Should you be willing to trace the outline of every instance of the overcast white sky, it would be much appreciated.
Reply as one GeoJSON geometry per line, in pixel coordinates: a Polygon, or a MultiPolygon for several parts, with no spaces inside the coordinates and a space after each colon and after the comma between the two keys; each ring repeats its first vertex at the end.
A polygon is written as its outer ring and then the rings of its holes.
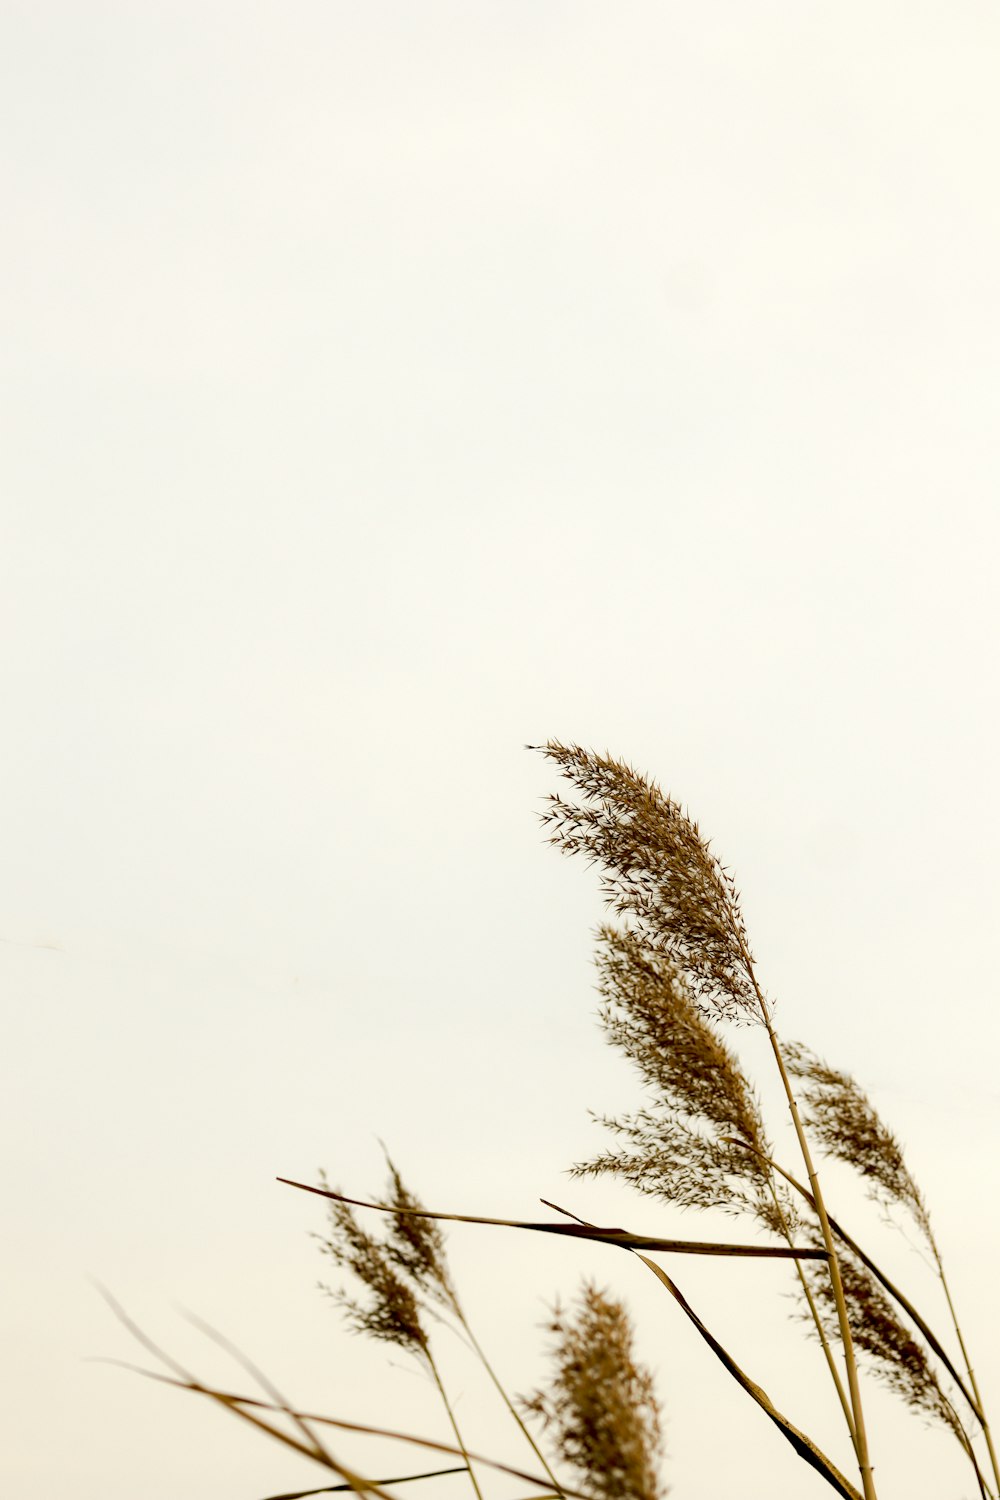
{"type": "MultiPolygon", "coordinates": [[[[595,1028],[589,932],[600,915],[596,876],[545,849],[534,816],[554,776],[523,744],[555,736],[613,750],[647,770],[692,809],[738,876],[762,975],[784,1028],[859,1074],[902,1137],[934,1211],[987,1396],[1000,1410],[997,1016],[997,667],[1000,9],[975,0],[718,0],[111,3],[6,0],[0,25],[4,222],[3,842],[0,961],[4,970],[3,1408],[6,1488],[20,1500],[247,1500],[325,1480],[319,1472],[191,1399],[83,1360],[134,1351],[86,1279],[100,1277],[163,1342],[208,1375],[247,1384],[176,1315],[181,1303],[221,1326],[304,1406],[443,1433],[425,1381],[347,1337],[316,1291],[318,1209],[272,1180],[318,1170],[363,1193],[381,1187],[380,1134],[424,1199],[449,1209],[535,1217],[540,1194],[642,1229],[705,1235],[712,1227],[612,1189],[567,1184],[563,1169],[602,1144],[586,1113],[636,1104],[635,1085],[595,1028]]],[[[452,1257],[483,1337],[515,1390],[539,1378],[545,1302],[591,1273],[625,1296],[640,1318],[640,1352],[661,1374],[674,1500],[798,1500],[825,1493],[628,1259],[494,1231],[455,1230],[452,1257]]],[[[816,1357],[790,1324],[785,1272],[728,1261],[672,1265],[683,1288],[781,1407],[850,1465],[816,1357]]],[[[951,1445],[874,1392],[870,1422],[881,1500],[972,1496],[951,1445]]],[[[445,1352],[472,1441],[518,1461],[520,1451],[459,1348],[445,1352]]],[[[885,1255],[911,1287],[930,1285],[915,1251],[889,1237],[885,1255]]],[[[880,1229],[845,1177],[833,1177],[835,1207],[880,1229]]],[[[411,1455],[346,1448],[358,1462],[404,1473],[411,1455]]],[[[420,1488],[421,1500],[459,1496],[456,1477],[420,1488]]]]}

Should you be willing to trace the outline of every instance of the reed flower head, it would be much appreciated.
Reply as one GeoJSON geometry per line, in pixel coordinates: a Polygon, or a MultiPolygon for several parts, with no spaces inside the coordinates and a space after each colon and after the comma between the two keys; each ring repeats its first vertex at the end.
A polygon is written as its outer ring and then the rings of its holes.
{"type": "Polygon", "coordinates": [[[629,920],[644,941],[671,961],[694,1000],[717,1016],[757,1018],[759,1000],[748,942],[732,877],[711,852],[710,845],[681,807],[623,761],[552,741],[541,748],[582,795],[579,804],[552,794],[541,820],[550,830],[550,841],[569,855],[579,853],[603,868],[602,889],[610,909],[629,920]]]}
{"type": "MultiPolygon", "coordinates": [[[[853,1253],[841,1248],[838,1252],[838,1261],[854,1346],[869,1357],[873,1374],[884,1382],[913,1410],[940,1421],[962,1437],[962,1428],[952,1403],[945,1392],[923,1346],[897,1316],[892,1304],[869,1270],[853,1253]]],[[[831,1279],[821,1271],[806,1271],[829,1339],[840,1338],[831,1279]]]]}
{"type": "Polygon", "coordinates": [[[459,1303],[446,1260],[444,1235],[439,1225],[432,1218],[422,1217],[424,1205],[405,1185],[394,1162],[387,1156],[390,1177],[386,1205],[391,1211],[390,1231],[385,1247],[388,1256],[405,1274],[417,1288],[454,1311],[459,1312],[459,1303]]]}
{"type": "Polygon", "coordinates": [[[785,1045],[785,1059],[790,1072],[806,1084],[802,1094],[806,1124],[826,1152],[852,1166],[866,1181],[872,1196],[885,1205],[898,1202],[908,1210],[930,1245],[934,1246],[928,1209],[918,1186],[907,1167],[900,1142],[879,1117],[870,1100],[851,1075],[833,1069],[803,1044],[794,1043],[785,1045]]]}
{"type": "Polygon", "coordinates": [[[420,1355],[427,1355],[428,1339],[421,1322],[419,1305],[412,1289],[400,1274],[386,1245],[364,1231],[349,1203],[331,1199],[329,1203],[329,1226],[326,1234],[317,1236],[322,1251],[337,1265],[350,1271],[369,1292],[368,1301],[361,1302],[342,1289],[323,1287],[344,1310],[353,1329],[420,1355]]]}
{"type": "Polygon", "coordinates": [[[573,1317],[556,1306],[548,1330],[556,1337],[552,1352],[556,1368],[549,1387],[521,1400],[526,1413],[536,1416],[551,1433],[558,1456],[576,1472],[585,1491],[597,1500],[662,1500],[665,1492],[658,1468],[663,1449],[660,1411],[649,1372],[635,1363],[631,1323],[623,1306],[589,1283],[584,1286],[573,1317]]]}
{"type": "Polygon", "coordinates": [[[752,1211],[769,1229],[779,1232],[795,1223],[794,1208],[783,1193],[779,1212],[764,1159],[770,1155],[757,1098],[736,1057],[691,998],[678,971],[664,954],[649,946],[637,932],[601,928],[598,953],[600,1016],[610,1042],[624,1053],[636,1067],[653,1100],[650,1106],[621,1118],[603,1117],[602,1122],[629,1145],[624,1150],[603,1152],[596,1160],[574,1166],[575,1176],[615,1173],[642,1191],[685,1207],[720,1208],[733,1212],[752,1211]]]}

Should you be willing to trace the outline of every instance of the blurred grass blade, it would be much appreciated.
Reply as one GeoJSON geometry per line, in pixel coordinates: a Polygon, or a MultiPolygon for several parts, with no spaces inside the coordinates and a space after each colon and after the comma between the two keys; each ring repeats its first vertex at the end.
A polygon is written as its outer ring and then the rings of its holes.
{"type": "MultiPolygon", "coordinates": [[[[632,1250],[647,1250],[656,1252],[741,1257],[828,1260],[827,1252],[821,1249],[680,1240],[637,1235],[623,1229],[544,1222],[518,1221],[489,1217],[425,1211],[411,1211],[417,1216],[439,1220],[514,1228],[584,1239],[632,1250]]],[[[324,1189],[279,1176],[279,1182],[322,1197],[382,1212],[399,1212],[379,1203],[355,1199],[324,1189]]]]}
{"type": "MultiPolygon", "coordinates": [[[[334,1485],[324,1486],[312,1489],[283,1493],[265,1497],[265,1500],[305,1500],[316,1495],[351,1491],[354,1487],[346,1482],[334,1485]]],[[[380,1485],[392,1485],[457,1473],[463,1473],[468,1470],[465,1464],[455,1467],[383,1479],[375,1482],[380,1485]]]]}
{"type": "MultiPolygon", "coordinates": [[[[117,1359],[105,1359],[100,1362],[126,1369],[159,1383],[209,1396],[250,1419],[250,1413],[241,1410],[247,1408],[272,1412],[284,1412],[285,1408],[279,1404],[206,1386],[190,1378],[171,1376],[117,1359]]],[[[457,1457],[464,1457],[460,1449],[454,1445],[395,1430],[339,1419],[316,1413],[293,1410],[288,1413],[293,1419],[332,1427],[339,1430],[381,1437],[457,1457]]],[[[471,1451],[469,1458],[508,1476],[536,1487],[547,1494],[551,1489],[550,1480],[471,1451]]],[[[561,1486],[562,1494],[570,1500],[591,1500],[584,1493],[569,1486],[561,1486]]],[[[300,1451],[305,1451],[297,1441],[263,1423],[258,1423],[300,1451]]],[[[376,1490],[376,1482],[359,1481],[361,1487],[376,1490]]],[[[345,1473],[341,1466],[337,1465],[338,1472],[345,1473]]]]}
{"type": "MultiPolygon", "coordinates": [[[[245,1403],[262,1410],[281,1412],[297,1425],[306,1438],[304,1442],[248,1411],[226,1393],[201,1383],[145,1333],[105,1287],[97,1283],[98,1290],[115,1315],[143,1347],[176,1373],[172,1377],[139,1369],[138,1373],[207,1397],[241,1420],[305,1457],[336,1474],[356,1492],[377,1494],[383,1500],[394,1499],[376,1483],[368,1481],[335,1459],[309,1431],[305,1424],[308,1419],[291,1409],[277,1391],[278,1401],[245,1403]]],[[[253,1372],[253,1368],[243,1356],[239,1356],[241,1362],[253,1372]]],[[[121,1361],[106,1361],[115,1364],[125,1364],[121,1361]]]]}
{"type": "Polygon", "coordinates": [[[292,1408],[282,1393],[266,1375],[232,1342],[198,1315],[185,1311],[185,1315],[194,1326],[238,1363],[251,1376],[301,1433],[306,1442],[312,1445],[318,1460],[323,1461],[336,1468],[335,1462],[322,1443],[292,1408]]]}

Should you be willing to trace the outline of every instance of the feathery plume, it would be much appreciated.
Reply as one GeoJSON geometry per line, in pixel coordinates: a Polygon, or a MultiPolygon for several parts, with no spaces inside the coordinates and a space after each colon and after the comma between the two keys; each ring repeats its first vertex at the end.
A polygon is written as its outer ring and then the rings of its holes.
{"type": "Polygon", "coordinates": [[[806,1124],[828,1154],[851,1165],[866,1180],[872,1197],[886,1205],[897,1202],[907,1209],[932,1248],[934,1244],[927,1205],[904,1160],[901,1144],[891,1130],[882,1122],[870,1100],[851,1075],[833,1069],[808,1048],[798,1043],[785,1043],[784,1052],[789,1071],[806,1084],[801,1095],[806,1114],[806,1124]]]}
{"type": "Polygon", "coordinates": [[[579,805],[552,794],[541,822],[550,829],[550,842],[568,854],[580,853],[603,868],[602,885],[607,904],[616,914],[627,917],[649,946],[664,954],[676,968],[693,998],[716,1016],[756,1018],[759,1004],[748,943],[733,878],[711,852],[708,842],[678,804],[624,762],[554,741],[541,748],[585,799],[579,805]]]}
{"type": "Polygon", "coordinates": [[[384,1206],[392,1212],[389,1238],[380,1241],[361,1228],[352,1206],[341,1198],[329,1198],[330,1234],[319,1237],[322,1251],[355,1274],[372,1296],[366,1305],[342,1290],[333,1292],[324,1287],[345,1310],[354,1329],[400,1347],[419,1357],[434,1380],[466,1465],[476,1500],[484,1498],[421,1318],[421,1307],[417,1292],[429,1293],[459,1312],[444,1260],[443,1237],[433,1221],[409,1217],[423,1210],[419,1202],[407,1189],[390,1158],[390,1202],[384,1206]]]}
{"type": "Polygon", "coordinates": [[[388,1256],[411,1280],[419,1290],[461,1316],[457,1294],[447,1265],[444,1235],[438,1223],[430,1217],[420,1217],[426,1212],[423,1202],[406,1187],[393,1160],[385,1153],[390,1175],[386,1205],[391,1211],[390,1231],[385,1247],[388,1256]]]}
{"type": "Polygon", "coordinates": [[[737,1059],[687,993],[683,979],[668,957],[649,946],[638,932],[600,928],[598,954],[600,1018],[610,1041],[634,1063],[653,1099],[653,1105],[621,1118],[602,1117],[602,1122],[632,1148],[606,1151],[592,1161],[575,1165],[574,1175],[618,1174],[640,1190],[684,1207],[717,1208],[736,1213],[751,1210],[771,1231],[786,1235],[797,1219],[789,1197],[783,1192],[779,1204],[765,1159],[771,1155],[756,1096],[737,1059]]]}
{"type": "Polygon", "coordinates": [[[583,1490],[595,1500],[663,1500],[665,1490],[657,1468],[663,1450],[660,1411],[649,1372],[634,1362],[632,1326],[623,1306],[588,1282],[579,1296],[575,1318],[565,1314],[557,1304],[548,1328],[554,1336],[555,1373],[547,1390],[539,1390],[521,1401],[523,1410],[539,1419],[551,1433],[558,1456],[579,1475],[583,1490]]]}
{"type": "MultiPolygon", "coordinates": [[[[428,1339],[421,1322],[419,1305],[412,1289],[400,1275],[386,1246],[363,1229],[350,1205],[338,1199],[329,1199],[329,1232],[316,1236],[323,1254],[352,1273],[370,1293],[369,1302],[361,1302],[343,1289],[335,1290],[323,1285],[322,1289],[344,1308],[349,1323],[355,1331],[365,1333],[378,1340],[396,1345],[414,1354],[427,1357],[428,1339]]],[[[327,1179],[320,1174],[325,1188],[327,1179]]]]}
{"type": "MultiPolygon", "coordinates": [[[[913,1410],[942,1422],[957,1434],[962,1434],[961,1424],[923,1347],[897,1316],[892,1304],[866,1266],[851,1252],[841,1249],[839,1256],[840,1271],[855,1346],[869,1356],[873,1373],[892,1389],[913,1410]]],[[[823,1315],[828,1337],[838,1337],[836,1311],[830,1283],[826,1277],[813,1275],[806,1269],[815,1299],[823,1315]]]]}

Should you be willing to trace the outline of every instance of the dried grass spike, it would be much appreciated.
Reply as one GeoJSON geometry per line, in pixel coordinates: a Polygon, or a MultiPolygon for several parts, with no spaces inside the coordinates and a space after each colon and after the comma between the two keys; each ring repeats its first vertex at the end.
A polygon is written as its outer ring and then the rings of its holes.
{"type": "MultiPolygon", "coordinates": [[[[915,1336],[899,1319],[891,1303],[871,1273],[854,1254],[841,1249],[838,1260],[855,1346],[869,1356],[873,1373],[901,1397],[911,1409],[940,1421],[958,1434],[961,1430],[953,1405],[943,1389],[924,1349],[915,1336]]],[[[825,1276],[810,1276],[814,1297],[824,1313],[830,1338],[837,1338],[837,1323],[830,1281],[825,1276]]]]}
{"type": "Polygon", "coordinates": [[[918,1186],[907,1167],[900,1142],[880,1118],[868,1097],[850,1074],[837,1071],[801,1043],[786,1043],[783,1050],[789,1071],[807,1085],[801,1095],[806,1114],[806,1124],[828,1154],[853,1166],[867,1182],[872,1196],[884,1204],[899,1203],[907,1209],[933,1249],[934,1243],[928,1209],[918,1186]]]}
{"type": "Polygon", "coordinates": [[[390,1233],[385,1248],[389,1258],[424,1292],[457,1313],[459,1309],[457,1294],[450,1276],[446,1258],[444,1235],[439,1225],[427,1215],[422,1201],[406,1187],[393,1160],[385,1153],[390,1175],[387,1205],[392,1214],[390,1233]]]}
{"type": "Polygon", "coordinates": [[[328,1199],[329,1229],[327,1235],[317,1235],[321,1250],[337,1265],[350,1271],[368,1290],[371,1299],[365,1304],[342,1289],[322,1288],[343,1308],[353,1329],[426,1357],[428,1352],[428,1339],[421,1323],[419,1306],[412,1290],[399,1274],[384,1245],[363,1229],[350,1205],[341,1199],[328,1199]]]}
{"type": "Polygon", "coordinates": [[[575,1318],[556,1307],[548,1330],[556,1337],[552,1353],[556,1367],[550,1386],[523,1400],[522,1409],[539,1419],[552,1436],[558,1456],[579,1475],[582,1487],[595,1500],[662,1500],[666,1492],[659,1473],[663,1426],[650,1372],[635,1363],[631,1323],[622,1305],[588,1282],[577,1301],[575,1318]]]}
{"type": "Polygon", "coordinates": [[[780,1210],[766,1160],[771,1154],[756,1097],[736,1057],[688,995],[681,976],[668,958],[649,947],[638,933],[605,927],[599,931],[598,968],[601,1019],[610,1042],[633,1062],[651,1096],[650,1105],[622,1118],[603,1117],[603,1123],[627,1144],[573,1168],[576,1175],[618,1174],[642,1191],[682,1206],[752,1212],[771,1230],[785,1235],[797,1221],[788,1193],[782,1193],[780,1210]]]}
{"type": "Polygon", "coordinates": [[[624,762],[554,741],[541,748],[582,795],[580,804],[552,795],[542,818],[551,842],[567,854],[580,854],[603,868],[602,887],[607,904],[613,912],[628,919],[649,945],[666,955],[682,975],[692,997],[716,1015],[757,1019],[760,1003],[748,941],[732,876],[714,855],[698,827],[674,801],[624,762]]]}

